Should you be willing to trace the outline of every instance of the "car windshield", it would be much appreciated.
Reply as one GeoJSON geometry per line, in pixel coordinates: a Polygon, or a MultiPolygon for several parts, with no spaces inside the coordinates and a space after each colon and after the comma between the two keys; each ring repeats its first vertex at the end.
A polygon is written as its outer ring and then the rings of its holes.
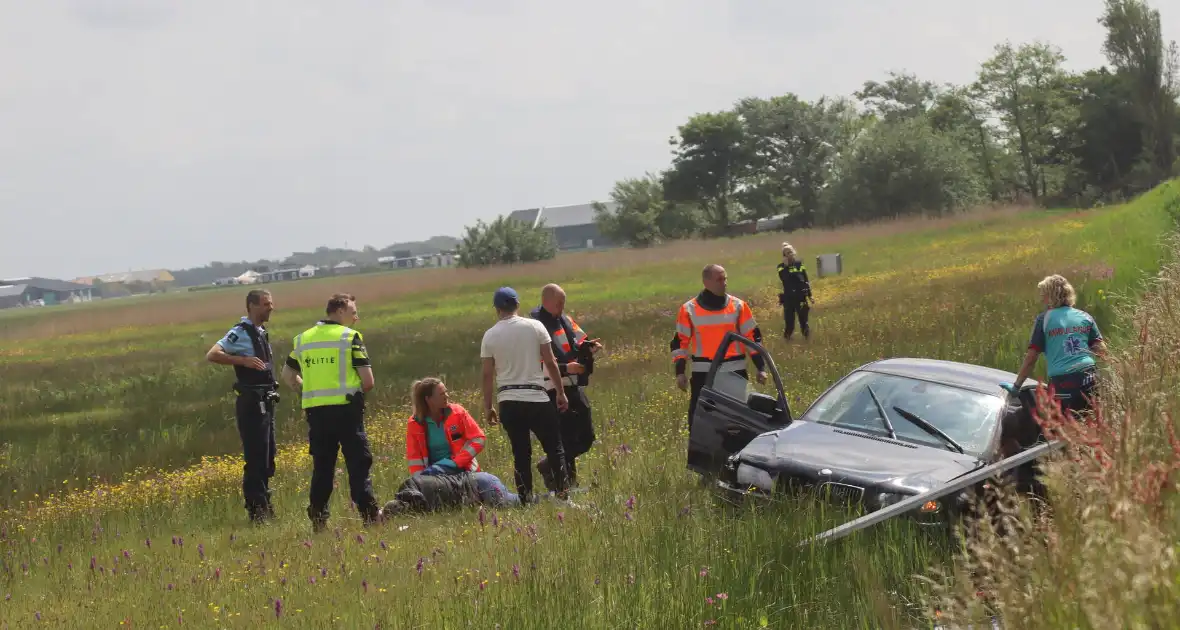
{"type": "Polygon", "coordinates": [[[861,371],[851,375],[816,402],[801,419],[806,421],[855,429],[887,436],[886,423],[881,420],[881,408],[885,411],[898,439],[956,451],[948,442],[911,421],[900,409],[929,423],[960,445],[969,454],[980,455],[985,451],[1004,402],[998,397],[958,388],[900,376],[861,371]],[[874,393],[880,405],[873,398],[874,393]]]}

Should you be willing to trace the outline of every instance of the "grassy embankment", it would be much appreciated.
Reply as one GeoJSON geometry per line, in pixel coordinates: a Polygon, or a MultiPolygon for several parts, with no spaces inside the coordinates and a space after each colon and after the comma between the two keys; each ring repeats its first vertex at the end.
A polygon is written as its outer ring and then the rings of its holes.
{"type": "MultiPolygon", "coordinates": [[[[1121,344],[1135,339],[1111,327],[1115,292],[1134,288],[1142,271],[1155,272],[1170,221],[1159,191],[1127,206],[1091,212],[1000,212],[962,218],[791,237],[809,261],[824,250],[844,253],[845,275],[815,282],[814,336],[809,344],[784,344],[773,283],[779,235],[570,257],[508,272],[447,270],[272,285],[279,309],[272,326],[277,352],[286,353],[292,336],[315,319],[328,292],[341,288],[359,294],[362,322],[380,381],[370,433],[376,454],[375,485],[384,499],[405,474],[402,434],[408,384],[419,375],[442,374],[463,403],[476,410],[477,344],[491,317],[487,303],[495,285],[513,283],[532,302],[541,283],[556,279],[568,289],[572,314],[609,348],[591,391],[600,440],[579,470],[598,486],[577,499],[582,507],[442,515],[362,531],[348,507],[345,476],[333,499],[334,532],[312,538],[303,513],[309,468],[303,423],[289,394],[278,415],[281,450],[274,487],[282,521],[262,531],[245,527],[239,492],[240,466],[236,449],[228,371],[203,363],[202,354],[241,310],[242,289],[147,300],[128,308],[71,309],[42,322],[9,316],[0,329],[0,432],[0,488],[5,496],[3,547],[0,616],[16,628],[35,620],[73,626],[84,622],[169,626],[178,622],[239,626],[276,619],[275,601],[284,624],[401,627],[557,627],[685,627],[712,621],[731,627],[856,627],[867,617],[889,623],[921,616],[925,586],[911,577],[943,564],[944,557],[902,526],[889,526],[830,549],[799,553],[789,543],[830,523],[835,516],[786,507],[757,515],[716,510],[683,469],[685,395],[674,389],[666,351],[675,306],[698,290],[700,265],[716,261],[727,265],[734,293],[751,299],[797,412],[847,370],[880,356],[919,355],[1016,368],[1037,306],[1034,283],[1046,273],[1065,272],[1082,291],[1082,302],[1121,344]]],[[[481,463],[508,480],[512,463],[502,432],[493,429],[481,463]]]]}

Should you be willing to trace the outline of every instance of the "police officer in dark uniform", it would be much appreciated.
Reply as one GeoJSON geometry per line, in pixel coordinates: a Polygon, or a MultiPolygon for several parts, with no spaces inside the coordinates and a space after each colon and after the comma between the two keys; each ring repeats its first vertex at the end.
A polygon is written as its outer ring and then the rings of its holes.
{"type": "Polygon", "coordinates": [[[809,337],[810,331],[808,322],[809,308],[808,302],[814,303],[807,273],[802,262],[798,259],[795,249],[788,243],[783,243],[782,253],[783,261],[776,267],[783,291],[779,294],[779,301],[783,308],[785,325],[784,336],[789,340],[793,337],[796,315],[798,318],[803,337],[809,337]]]}
{"type": "MultiPolygon", "coordinates": [[[[594,354],[603,348],[599,339],[587,339],[586,333],[564,312],[566,294],[558,284],[549,284],[542,288],[542,304],[531,311],[530,316],[543,324],[550,335],[552,347],[562,380],[561,386],[569,402],[568,407],[560,416],[560,429],[567,472],[571,485],[576,483],[575,458],[589,451],[596,438],[592,422],[592,414],[589,400],[585,393],[593,367],[594,354]]],[[[536,464],[548,490],[557,490],[556,479],[547,458],[543,458],[536,464]]],[[[556,386],[545,376],[550,399],[556,404],[556,386]]]]}
{"type": "Polygon", "coordinates": [[[255,289],[248,292],[246,300],[247,314],[210,348],[205,358],[212,363],[233,366],[236,378],[233,388],[236,393],[236,418],[243,449],[244,461],[242,488],[246,509],[252,521],[258,523],[274,517],[274,511],[270,496],[269,479],[274,476],[276,449],[274,429],[274,408],[279,399],[273,365],[273,354],[265,324],[274,308],[272,296],[268,291],[255,289]]]}

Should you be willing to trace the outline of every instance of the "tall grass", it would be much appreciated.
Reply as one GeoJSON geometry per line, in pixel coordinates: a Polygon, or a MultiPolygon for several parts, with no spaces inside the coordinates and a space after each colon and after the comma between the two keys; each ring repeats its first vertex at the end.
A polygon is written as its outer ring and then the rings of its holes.
{"type": "MultiPolygon", "coordinates": [[[[279,414],[280,455],[273,487],[280,519],[264,529],[246,526],[228,371],[203,363],[203,353],[242,310],[227,300],[217,322],[194,315],[196,302],[178,298],[154,327],[133,323],[130,313],[42,343],[37,330],[0,345],[0,495],[0,624],[65,626],[237,627],[275,623],[304,627],[634,627],[909,628],[927,626],[937,605],[954,620],[973,614],[953,596],[974,591],[963,570],[975,570],[975,584],[1012,567],[977,549],[978,566],[956,559],[939,539],[893,521],[834,545],[800,550],[793,543],[849,517],[822,506],[786,504],[732,508],[715,502],[684,469],[686,396],[674,388],[667,347],[675,305],[698,291],[700,265],[720,260],[729,270],[732,292],[750,299],[797,413],[847,370],[879,357],[903,355],[952,359],[1016,370],[1037,308],[1035,281],[1064,269],[1120,348],[1138,341],[1127,322],[1145,274],[1156,272],[1172,222],[1165,208],[1179,193],[1162,189],[1125,206],[1090,212],[1009,212],[923,224],[873,236],[869,228],[790,238],[807,257],[824,250],[844,253],[845,274],[817,281],[812,340],[788,345],[781,339],[774,273],[781,234],[630,254],[643,265],[580,269],[560,260],[500,278],[492,276],[405,293],[371,284],[373,298],[354,287],[379,384],[369,428],[375,451],[374,483],[382,500],[406,477],[403,436],[409,383],[426,374],[442,374],[459,402],[477,410],[475,345],[492,319],[487,302],[494,285],[514,283],[528,302],[545,281],[563,282],[574,318],[608,345],[590,390],[599,440],[578,470],[589,491],[574,496],[575,504],[405,517],[365,530],[348,502],[346,477],[339,474],[329,532],[312,537],[304,512],[310,469],[305,426],[288,391],[279,414]],[[941,572],[956,578],[942,584],[944,598],[916,576],[941,572]]],[[[278,353],[320,310],[319,297],[300,306],[295,292],[315,285],[271,285],[280,307],[272,327],[278,353]]],[[[511,456],[502,432],[490,427],[483,468],[511,480],[511,456]]],[[[1009,627],[1053,626],[1007,603],[1009,627]]],[[[1143,379],[1122,382],[1142,393],[1175,383],[1143,379]]],[[[326,280],[313,294],[335,289],[326,280]]]]}

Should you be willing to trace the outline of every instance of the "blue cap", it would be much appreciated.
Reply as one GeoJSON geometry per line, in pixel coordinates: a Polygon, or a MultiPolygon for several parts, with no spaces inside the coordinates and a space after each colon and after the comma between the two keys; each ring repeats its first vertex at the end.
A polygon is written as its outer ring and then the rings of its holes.
{"type": "Polygon", "coordinates": [[[494,293],[494,306],[502,310],[510,310],[519,305],[519,300],[518,295],[515,290],[510,287],[502,287],[494,293]]]}

